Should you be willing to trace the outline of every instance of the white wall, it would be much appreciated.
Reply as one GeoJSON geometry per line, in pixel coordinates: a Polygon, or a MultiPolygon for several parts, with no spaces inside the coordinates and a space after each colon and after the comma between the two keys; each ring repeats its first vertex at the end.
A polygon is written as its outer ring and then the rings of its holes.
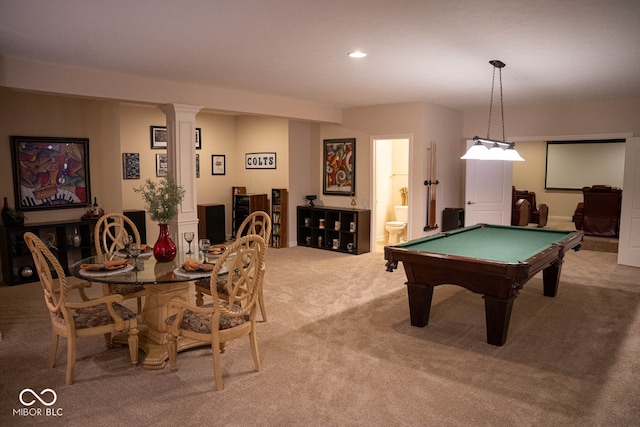
{"type": "MultiPolygon", "coordinates": [[[[581,136],[606,135],[626,133],[640,136],[640,99],[618,99],[616,100],[597,100],[569,105],[552,105],[532,107],[505,107],[505,119],[506,133],[509,140],[517,139],[516,148],[525,159],[524,163],[516,162],[514,166],[514,183],[516,187],[536,192],[537,204],[544,203],[549,206],[549,216],[571,218],[578,202],[582,201],[581,191],[551,190],[544,190],[544,179],[546,156],[546,138],[573,136],[577,139],[581,136]]],[[[488,117],[488,110],[479,109],[465,113],[463,132],[466,138],[485,134],[488,117]]]]}

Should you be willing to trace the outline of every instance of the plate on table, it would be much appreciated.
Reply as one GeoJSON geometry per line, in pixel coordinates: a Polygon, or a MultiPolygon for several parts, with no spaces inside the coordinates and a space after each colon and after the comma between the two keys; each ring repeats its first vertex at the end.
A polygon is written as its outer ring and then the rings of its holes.
{"type": "Polygon", "coordinates": [[[127,263],[124,267],[118,269],[112,270],[105,269],[99,270],[79,270],[79,274],[84,277],[101,277],[117,275],[125,273],[133,270],[134,266],[127,263]]]}
{"type": "Polygon", "coordinates": [[[204,271],[200,270],[196,271],[186,271],[183,267],[179,267],[174,270],[174,274],[190,279],[194,279],[209,278],[211,275],[211,271],[204,271]]]}
{"type": "MultiPolygon", "coordinates": [[[[127,251],[123,249],[119,249],[121,250],[116,251],[116,255],[123,258],[130,258],[130,257],[127,251]]],[[[153,249],[149,249],[151,250],[141,252],[138,258],[147,258],[153,255],[153,249]]]]}

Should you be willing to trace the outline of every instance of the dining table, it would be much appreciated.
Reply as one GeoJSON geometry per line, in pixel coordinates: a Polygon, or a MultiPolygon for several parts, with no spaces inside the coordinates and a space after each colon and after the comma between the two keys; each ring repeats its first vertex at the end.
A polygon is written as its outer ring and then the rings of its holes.
{"type": "MultiPolygon", "coordinates": [[[[71,273],[75,277],[97,283],[131,285],[143,285],[145,289],[145,299],[141,314],[142,324],[139,323],[139,348],[146,353],[143,363],[144,369],[153,370],[163,369],[168,358],[167,346],[168,328],[166,319],[176,313],[169,313],[168,302],[176,298],[189,302],[189,291],[192,281],[210,278],[211,271],[185,271],[183,267],[186,260],[190,258],[203,263],[214,263],[219,256],[210,255],[178,253],[175,259],[169,262],[158,262],[151,252],[143,253],[135,260],[130,258],[126,252],[122,251],[113,254],[104,254],[92,256],[76,262],[71,269],[71,273]],[[128,263],[116,270],[103,269],[104,262],[113,260],[129,259],[128,263]],[[82,269],[83,264],[92,264],[96,270],[82,269]]],[[[178,351],[204,345],[203,342],[179,337],[177,343],[178,351]]],[[[118,344],[127,344],[127,334],[120,334],[113,337],[112,342],[118,344]]],[[[221,276],[227,274],[224,267],[220,271],[221,276]]]]}

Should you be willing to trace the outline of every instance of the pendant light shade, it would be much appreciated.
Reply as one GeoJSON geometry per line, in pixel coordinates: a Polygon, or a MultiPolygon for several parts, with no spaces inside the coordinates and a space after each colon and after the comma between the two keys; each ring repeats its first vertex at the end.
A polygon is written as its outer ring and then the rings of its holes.
{"type": "Polygon", "coordinates": [[[493,74],[488,123],[487,138],[474,137],[475,144],[460,158],[466,160],[492,160],[515,161],[524,161],[515,148],[515,143],[505,141],[504,110],[503,104],[502,81],[501,72],[505,65],[501,60],[493,60],[488,62],[493,66],[493,74]],[[492,112],[495,76],[496,69],[499,69],[500,91],[500,98],[502,125],[502,140],[494,140],[490,139],[490,133],[492,112]]]}

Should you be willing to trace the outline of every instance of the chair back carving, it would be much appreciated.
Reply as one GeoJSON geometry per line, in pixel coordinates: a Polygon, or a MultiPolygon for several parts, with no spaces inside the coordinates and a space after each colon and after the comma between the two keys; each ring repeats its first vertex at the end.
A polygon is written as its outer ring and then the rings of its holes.
{"type": "Polygon", "coordinates": [[[265,271],[266,241],[260,236],[256,234],[251,234],[240,238],[230,245],[217,261],[211,275],[210,289],[216,310],[220,315],[231,318],[238,317],[248,314],[254,319],[256,312],[255,308],[258,301],[265,271]],[[226,268],[228,272],[225,287],[226,292],[221,296],[218,292],[218,281],[221,268],[226,268]],[[242,308],[230,309],[234,306],[242,308]]]}
{"type": "Polygon", "coordinates": [[[246,217],[240,226],[236,235],[236,239],[248,235],[253,234],[261,236],[266,242],[268,247],[270,241],[272,224],[270,216],[265,211],[255,211],[246,217]]]}
{"type": "Polygon", "coordinates": [[[38,274],[44,293],[45,302],[52,318],[58,315],[62,310],[67,298],[67,281],[62,267],[58,260],[38,237],[30,232],[24,233],[24,239],[32,255],[36,270],[38,274]],[[53,280],[52,269],[56,273],[58,280],[53,280]]]}
{"type": "Polygon", "coordinates": [[[129,226],[133,233],[134,241],[139,244],[141,241],[140,235],[134,222],[125,215],[117,213],[110,213],[104,215],[97,221],[94,232],[94,241],[96,252],[99,255],[104,253],[111,254],[119,250],[124,249],[123,238],[130,235],[124,224],[129,226]]]}

